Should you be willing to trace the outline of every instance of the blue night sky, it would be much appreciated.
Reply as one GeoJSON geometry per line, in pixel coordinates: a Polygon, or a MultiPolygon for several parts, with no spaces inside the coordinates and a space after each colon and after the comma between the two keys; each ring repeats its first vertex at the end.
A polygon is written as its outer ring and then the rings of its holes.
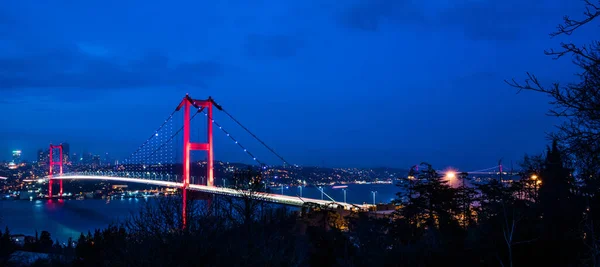
{"type": "MultiPolygon", "coordinates": [[[[547,144],[546,133],[554,130],[557,119],[544,116],[549,102],[545,96],[528,92],[517,94],[502,79],[523,78],[526,71],[534,72],[545,82],[574,81],[574,70],[568,58],[555,61],[543,54],[544,49],[557,48],[561,41],[587,42],[586,36],[598,28],[585,29],[572,36],[551,39],[548,35],[566,14],[578,16],[584,7],[580,1],[489,0],[455,1],[360,0],[154,1],[88,1],[66,0],[46,1],[0,1],[0,160],[9,160],[12,149],[23,149],[25,159],[34,160],[37,148],[46,148],[49,143],[70,142],[72,152],[110,153],[119,159],[134,151],[171,112],[186,93],[196,98],[212,96],[230,112],[291,162],[303,165],[406,167],[425,160],[440,168],[451,166],[465,170],[490,167],[503,157],[505,163],[522,158],[523,153],[541,153],[547,144]]],[[[219,112],[214,117],[220,121],[258,157],[271,164],[281,163],[219,112]]],[[[215,160],[250,162],[249,158],[219,132],[215,132],[215,160]]]]}

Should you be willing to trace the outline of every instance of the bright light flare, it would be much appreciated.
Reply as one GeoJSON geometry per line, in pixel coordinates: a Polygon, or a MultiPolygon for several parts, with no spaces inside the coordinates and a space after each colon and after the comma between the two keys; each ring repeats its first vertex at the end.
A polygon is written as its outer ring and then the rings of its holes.
{"type": "Polygon", "coordinates": [[[460,183],[458,177],[457,171],[453,169],[447,169],[444,173],[445,175],[443,179],[449,182],[448,183],[448,184],[453,187],[459,186],[460,183]]]}

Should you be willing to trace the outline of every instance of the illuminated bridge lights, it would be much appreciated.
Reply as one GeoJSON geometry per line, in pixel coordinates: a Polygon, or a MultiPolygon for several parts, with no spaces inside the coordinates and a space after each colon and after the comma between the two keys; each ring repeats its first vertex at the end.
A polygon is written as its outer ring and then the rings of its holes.
{"type": "MultiPolygon", "coordinates": [[[[184,184],[181,182],[167,181],[142,178],[118,177],[97,175],[100,173],[94,172],[88,172],[84,173],[71,173],[60,176],[55,176],[51,179],[60,180],[65,180],[69,179],[76,180],[100,180],[111,181],[128,182],[160,186],[182,188],[184,184]]],[[[260,193],[256,197],[268,202],[302,207],[307,202],[316,203],[320,205],[329,205],[340,206],[347,210],[359,208],[364,209],[368,208],[369,205],[357,205],[317,199],[302,198],[293,196],[265,193],[260,193]]],[[[239,197],[247,196],[249,192],[228,188],[209,186],[193,184],[189,184],[188,189],[196,191],[228,196],[239,197]]]]}

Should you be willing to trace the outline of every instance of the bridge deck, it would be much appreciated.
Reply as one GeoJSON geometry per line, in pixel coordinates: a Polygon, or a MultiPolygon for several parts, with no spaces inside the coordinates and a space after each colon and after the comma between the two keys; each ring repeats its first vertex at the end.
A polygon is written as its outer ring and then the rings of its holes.
{"type": "MultiPolygon", "coordinates": [[[[315,203],[321,205],[331,205],[335,207],[340,206],[346,209],[365,209],[368,205],[362,205],[336,202],[325,200],[306,198],[302,198],[295,196],[291,196],[267,193],[260,193],[253,196],[257,198],[268,202],[277,203],[294,206],[303,206],[305,202],[315,203]]],[[[63,175],[51,177],[54,180],[68,179],[79,180],[101,180],[138,183],[152,185],[181,188],[184,183],[167,181],[127,177],[100,176],[96,175],[70,174],[63,174],[63,175]]],[[[198,185],[190,184],[189,189],[191,190],[222,195],[238,197],[242,197],[250,192],[221,187],[211,187],[203,185],[198,185]]],[[[49,177],[45,177],[45,179],[50,179],[49,177]]]]}

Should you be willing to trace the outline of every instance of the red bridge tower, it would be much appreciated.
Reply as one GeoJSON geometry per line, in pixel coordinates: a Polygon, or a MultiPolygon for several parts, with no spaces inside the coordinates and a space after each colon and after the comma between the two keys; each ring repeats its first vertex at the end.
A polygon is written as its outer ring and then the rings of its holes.
{"type": "Polygon", "coordinates": [[[183,203],[183,226],[185,229],[186,221],[186,206],[187,190],[189,186],[190,178],[190,151],[195,150],[202,150],[207,151],[207,162],[206,185],[211,187],[214,186],[214,175],[213,170],[214,166],[213,153],[213,118],[212,109],[214,104],[220,110],[220,106],[210,97],[205,100],[195,100],[186,94],[176,110],[179,110],[183,108],[184,113],[183,126],[183,185],[182,189],[183,203]],[[190,109],[192,105],[198,112],[206,108],[207,120],[207,143],[194,143],[190,141],[190,109]]]}
{"type": "MultiPolygon", "coordinates": [[[[53,176],[53,166],[58,164],[59,168],[59,175],[63,175],[63,148],[62,144],[58,145],[54,145],[50,144],[49,151],[49,188],[48,192],[49,198],[52,198],[53,176]],[[54,149],[58,149],[59,153],[59,160],[58,162],[54,161],[53,155],[53,151],[54,149]]],[[[59,180],[60,188],[59,193],[59,197],[61,197],[63,193],[63,183],[62,179],[59,180]]]]}

